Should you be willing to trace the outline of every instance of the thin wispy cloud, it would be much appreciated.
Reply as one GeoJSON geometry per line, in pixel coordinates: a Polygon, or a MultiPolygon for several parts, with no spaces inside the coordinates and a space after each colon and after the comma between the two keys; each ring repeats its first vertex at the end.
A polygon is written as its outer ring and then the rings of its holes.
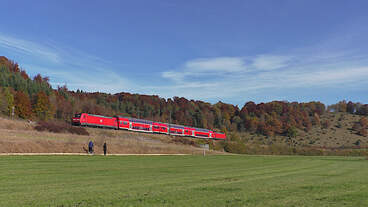
{"type": "Polygon", "coordinates": [[[26,60],[20,65],[32,74],[40,73],[50,77],[50,82],[54,87],[66,84],[71,90],[81,89],[85,91],[99,91],[113,93],[125,90],[130,90],[135,86],[129,80],[121,75],[116,73],[114,69],[115,66],[110,62],[98,57],[92,55],[71,47],[58,45],[57,43],[50,41],[49,44],[44,44],[0,34],[0,49],[2,48],[12,52],[12,53],[20,55],[26,60]]]}
{"type": "Polygon", "coordinates": [[[129,80],[114,72],[107,69],[106,70],[100,69],[102,68],[87,67],[87,64],[84,68],[75,68],[72,70],[65,70],[63,66],[57,67],[48,67],[46,68],[35,65],[31,65],[25,64],[24,67],[29,68],[42,74],[45,74],[50,77],[50,83],[53,87],[66,85],[69,89],[73,90],[80,89],[84,91],[95,92],[99,92],[116,93],[121,92],[125,90],[131,90],[135,87],[129,80]],[[105,71],[102,74],[101,71],[105,71]]]}
{"type": "Polygon", "coordinates": [[[256,69],[263,70],[271,70],[278,69],[284,67],[286,67],[292,59],[292,57],[286,56],[281,56],[265,55],[261,55],[256,57],[253,59],[253,65],[256,69]]]}
{"type": "Polygon", "coordinates": [[[56,52],[44,45],[29,41],[17,38],[16,38],[2,34],[0,34],[0,47],[2,47],[12,51],[26,55],[35,56],[38,58],[42,58],[42,59],[57,63],[59,63],[61,59],[60,55],[56,52]]]}
{"type": "Polygon", "coordinates": [[[253,57],[225,57],[205,58],[201,58],[190,60],[183,64],[183,66],[177,69],[162,72],[162,77],[178,82],[184,81],[185,79],[189,77],[193,78],[194,77],[211,76],[213,78],[224,76],[229,76],[237,74],[241,74],[260,71],[265,71],[277,69],[282,68],[287,66],[292,59],[292,57],[288,56],[264,55],[260,55],[253,57]]]}
{"type": "Polygon", "coordinates": [[[193,72],[229,72],[242,71],[246,70],[245,62],[244,62],[243,58],[239,57],[219,57],[215,58],[207,58],[197,59],[189,61],[185,64],[185,70],[193,72]]]}
{"type": "Polygon", "coordinates": [[[198,60],[190,60],[177,70],[167,71],[162,73],[162,77],[171,81],[171,85],[169,85],[165,88],[161,88],[169,97],[175,94],[195,99],[215,99],[239,97],[249,94],[259,93],[269,90],[285,90],[299,88],[300,90],[313,88],[328,87],[333,88],[348,87],[365,81],[368,77],[368,61],[364,58],[353,53],[335,52],[328,54],[325,53],[321,54],[316,53],[310,54],[303,53],[290,55],[288,54],[264,54],[251,57],[232,57],[231,60],[237,60],[235,64],[228,64],[230,69],[224,68],[225,64],[217,60],[226,60],[228,57],[207,58],[205,67],[205,71],[203,74],[203,65],[199,64],[187,64],[198,60]],[[190,83],[193,81],[197,82],[194,86],[190,83]],[[236,65],[235,69],[230,67],[236,65]]]}

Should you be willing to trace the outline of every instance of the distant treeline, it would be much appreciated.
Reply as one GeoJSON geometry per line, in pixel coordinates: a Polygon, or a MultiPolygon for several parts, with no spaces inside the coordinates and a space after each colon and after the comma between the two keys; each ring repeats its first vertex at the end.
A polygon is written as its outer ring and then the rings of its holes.
{"type": "Polygon", "coordinates": [[[20,68],[18,64],[4,57],[0,57],[0,112],[6,115],[19,117],[25,119],[34,119],[41,120],[56,119],[69,121],[73,114],[83,112],[104,115],[120,115],[159,121],[212,129],[227,132],[252,132],[270,136],[275,134],[291,136],[296,133],[296,129],[309,131],[313,125],[324,126],[329,126],[320,120],[320,116],[328,110],[346,112],[363,115],[368,115],[368,105],[342,101],[327,108],[323,103],[319,102],[304,103],[276,101],[257,104],[248,101],[241,109],[236,106],[219,102],[215,104],[175,97],[167,99],[153,96],[125,93],[109,94],[96,92],[90,93],[79,91],[69,91],[65,85],[53,90],[49,83],[49,79],[38,74],[32,80],[25,71],[20,68]]]}

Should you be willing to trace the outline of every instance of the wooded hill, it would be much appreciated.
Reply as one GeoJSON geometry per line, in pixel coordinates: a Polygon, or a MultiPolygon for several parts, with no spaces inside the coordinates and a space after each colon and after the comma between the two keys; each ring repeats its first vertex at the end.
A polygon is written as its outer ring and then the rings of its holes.
{"type": "Polygon", "coordinates": [[[56,89],[51,88],[48,77],[43,77],[39,74],[31,79],[25,70],[21,69],[18,64],[4,57],[0,57],[0,113],[11,117],[14,109],[14,116],[25,119],[44,120],[55,119],[69,121],[73,114],[83,112],[110,116],[121,115],[157,121],[173,123],[217,130],[229,133],[245,133],[258,134],[267,137],[279,136],[294,137],[300,132],[308,132],[315,128],[328,128],[331,124],[329,120],[320,118],[327,113],[336,112],[363,116],[362,120],[356,123],[354,130],[362,136],[366,136],[367,120],[363,117],[368,115],[368,104],[363,104],[343,101],[327,107],[322,102],[312,102],[304,103],[277,101],[257,104],[251,101],[244,104],[241,108],[233,105],[220,102],[212,104],[201,101],[177,97],[166,99],[154,96],[125,93],[110,94],[97,92],[93,93],[80,91],[71,91],[65,86],[61,86],[56,89]]]}

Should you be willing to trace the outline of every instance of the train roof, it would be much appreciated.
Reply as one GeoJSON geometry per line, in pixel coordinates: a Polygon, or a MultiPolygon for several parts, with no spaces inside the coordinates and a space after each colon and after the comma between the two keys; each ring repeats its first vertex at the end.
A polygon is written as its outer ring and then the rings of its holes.
{"type": "Polygon", "coordinates": [[[169,124],[170,129],[171,128],[174,127],[175,128],[184,129],[184,126],[180,125],[173,124],[169,124]]]}
{"type": "MultiPolygon", "coordinates": [[[[146,124],[154,124],[152,123],[164,124],[168,125],[170,127],[182,129],[187,128],[195,129],[196,131],[203,132],[207,132],[207,133],[212,130],[202,128],[198,128],[189,126],[180,125],[176,124],[172,124],[160,122],[156,122],[143,119],[131,118],[132,117],[118,116],[113,116],[115,117],[128,119],[129,121],[134,122],[146,124]]],[[[94,115],[92,116],[97,116],[107,118],[113,118],[111,117],[107,117],[99,115],[94,115]]],[[[217,133],[219,133],[226,134],[221,132],[216,132],[217,133]]]]}
{"type": "Polygon", "coordinates": [[[187,128],[195,129],[197,131],[203,132],[207,132],[211,131],[211,130],[200,128],[191,127],[187,126],[172,124],[170,124],[170,127],[178,128],[182,129],[187,128]]]}
{"type": "Polygon", "coordinates": [[[128,121],[134,122],[146,124],[151,124],[154,122],[152,121],[141,119],[131,118],[127,118],[130,120],[128,121]]]}
{"type": "Polygon", "coordinates": [[[211,130],[200,128],[193,128],[197,131],[204,132],[208,132],[211,130]]]}
{"type": "Polygon", "coordinates": [[[86,114],[89,116],[92,116],[104,118],[112,118],[114,117],[110,117],[101,115],[90,114],[86,114]]]}

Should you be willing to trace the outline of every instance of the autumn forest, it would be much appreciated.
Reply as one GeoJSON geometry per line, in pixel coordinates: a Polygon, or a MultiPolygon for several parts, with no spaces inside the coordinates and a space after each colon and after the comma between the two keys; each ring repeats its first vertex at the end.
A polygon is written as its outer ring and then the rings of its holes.
{"type": "Polygon", "coordinates": [[[55,89],[51,87],[48,78],[39,74],[32,78],[15,62],[4,57],[0,57],[0,111],[3,115],[32,120],[61,120],[68,122],[75,113],[83,112],[110,116],[121,115],[157,121],[174,123],[211,129],[218,131],[239,133],[246,132],[270,137],[275,136],[295,137],[298,131],[308,132],[314,127],[328,128],[330,124],[328,119],[320,119],[325,113],[334,112],[343,112],[348,114],[363,115],[357,127],[359,135],[366,136],[367,121],[365,117],[368,113],[368,104],[354,103],[350,101],[342,101],[334,105],[326,106],[320,102],[299,103],[295,102],[275,101],[257,104],[250,101],[245,103],[241,108],[233,105],[220,102],[212,104],[197,100],[190,100],[180,97],[175,97],[167,99],[155,96],[124,93],[110,94],[97,92],[71,91],[65,86],[59,86],[55,89]]]}

